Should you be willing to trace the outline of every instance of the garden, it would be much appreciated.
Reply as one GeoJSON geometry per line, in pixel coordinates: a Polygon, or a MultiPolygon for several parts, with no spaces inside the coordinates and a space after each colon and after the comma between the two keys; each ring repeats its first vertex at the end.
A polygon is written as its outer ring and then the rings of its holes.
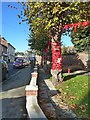
{"type": "Polygon", "coordinates": [[[90,103],[89,105],[90,100],[89,98],[90,88],[88,87],[89,83],[90,76],[86,75],[64,75],[65,79],[65,81],[63,81],[60,85],[59,83],[56,87],[56,89],[60,91],[60,96],[58,96],[59,102],[62,98],[63,102],[65,102],[74,113],[76,113],[77,116],[81,118],[86,118],[90,117],[89,115],[90,113],[90,103]]]}

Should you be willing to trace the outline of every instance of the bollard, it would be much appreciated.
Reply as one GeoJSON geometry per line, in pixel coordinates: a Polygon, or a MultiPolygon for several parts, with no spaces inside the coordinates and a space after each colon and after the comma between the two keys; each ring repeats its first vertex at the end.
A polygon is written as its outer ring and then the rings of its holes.
{"type": "Polygon", "coordinates": [[[68,75],[70,72],[70,68],[68,68],[68,75]]]}

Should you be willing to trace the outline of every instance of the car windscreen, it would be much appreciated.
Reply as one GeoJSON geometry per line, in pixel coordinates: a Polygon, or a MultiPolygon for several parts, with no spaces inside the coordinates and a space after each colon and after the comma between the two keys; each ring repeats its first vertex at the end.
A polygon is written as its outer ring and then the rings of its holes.
{"type": "Polygon", "coordinates": [[[23,60],[21,59],[16,59],[16,62],[23,62],[23,60]]]}

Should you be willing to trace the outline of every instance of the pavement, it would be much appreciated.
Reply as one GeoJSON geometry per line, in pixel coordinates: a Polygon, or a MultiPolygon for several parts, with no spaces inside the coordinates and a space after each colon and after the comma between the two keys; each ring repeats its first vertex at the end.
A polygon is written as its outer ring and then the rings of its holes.
{"type": "Polygon", "coordinates": [[[25,120],[27,117],[26,105],[26,98],[25,94],[26,96],[25,88],[28,83],[29,85],[31,74],[32,71],[30,66],[28,66],[24,68],[19,70],[20,71],[16,72],[6,80],[4,81],[3,82],[0,86],[0,89],[2,86],[2,91],[0,91],[0,102],[2,102],[2,119],[12,120],[14,119],[18,120],[19,119],[23,119],[25,120]]]}
{"type": "Polygon", "coordinates": [[[48,119],[49,120],[67,120],[65,119],[72,120],[79,120],[81,119],[77,117],[75,113],[72,112],[67,105],[68,104],[65,104],[61,99],[61,101],[57,99],[60,94],[55,88],[51,81],[50,80],[50,76],[51,76],[50,74],[45,72],[43,68],[40,68],[39,71],[39,76],[38,83],[39,87],[38,98],[38,102],[42,110],[48,119]]]}

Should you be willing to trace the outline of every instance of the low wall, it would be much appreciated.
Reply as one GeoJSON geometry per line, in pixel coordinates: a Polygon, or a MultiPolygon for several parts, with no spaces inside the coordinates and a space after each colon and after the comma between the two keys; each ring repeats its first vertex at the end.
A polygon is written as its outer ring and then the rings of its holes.
{"type": "Polygon", "coordinates": [[[63,68],[65,72],[69,67],[73,70],[76,70],[83,69],[81,70],[90,69],[90,63],[89,56],[90,54],[86,53],[77,53],[79,54],[71,55],[65,55],[61,56],[63,57],[63,68]]]}
{"type": "MultiPolygon", "coordinates": [[[[63,64],[62,62],[63,67],[62,65],[63,69],[63,72],[68,72],[68,69],[69,67],[71,72],[78,70],[90,70],[90,53],[86,53],[82,52],[83,53],[79,53],[71,55],[62,55],[63,59],[63,64]]],[[[47,71],[48,70],[49,72],[52,66],[50,62],[51,61],[47,61],[48,67],[49,68],[45,70],[47,71]]],[[[40,61],[41,59],[40,55],[39,57],[37,59],[38,61],[40,56],[40,61]]],[[[45,66],[44,67],[45,69],[45,66]]]]}
{"type": "Polygon", "coordinates": [[[36,118],[39,120],[43,119],[41,120],[47,120],[47,119],[40,107],[39,107],[37,98],[38,94],[38,87],[37,83],[38,71],[37,65],[35,65],[34,72],[31,74],[32,76],[29,86],[28,84],[25,89],[26,91],[26,107],[28,114],[28,118],[30,118],[30,120],[34,120],[35,119],[36,120],[36,118]]]}
{"type": "Polygon", "coordinates": [[[79,59],[81,59],[81,60],[84,65],[86,69],[90,69],[90,53],[89,52],[87,53],[78,53],[79,59]]]}

